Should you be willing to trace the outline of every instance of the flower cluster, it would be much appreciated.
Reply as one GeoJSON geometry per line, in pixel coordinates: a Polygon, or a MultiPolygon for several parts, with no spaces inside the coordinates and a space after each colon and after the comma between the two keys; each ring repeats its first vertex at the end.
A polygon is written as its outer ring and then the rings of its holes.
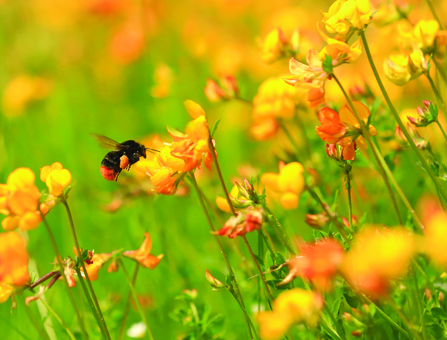
{"type": "Polygon", "coordinates": [[[262,208],[255,208],[251,209],[242,210],[238,211],[236,216],[232,216],[219,231],[215,232],[216,235],[223,236],[227,236],[230,238],[234,238],[238,236],[243,236],[247,233],[251,232],[255,230],[260,230],[262,226],[264,219],[264,212],[262,208]]]}
{"type": "MultiPolygon", "coordinates": [[[[344,160],[353,160],[355,157],[355,152],[357,147],[366,148],[366,143],[364,139],[361,135],[362,133],[359,122],[357,120],[349,104],[347,104],[340,109],[339,113],[327,107],[321,109],[318,116],[321,124],[316,130],[319,137],[324,141],[333,145],[337,144],[341,146],[342,150],[342,155],[344,160]]],[[[356,111],[365,124],[367,124],[370,113],[369,109],[363,104],[359,102],[353,102],[356,111]]],[[[371,136],[378,134],[376,130],[371,124],[368,127],[368,132],[371,136]]]]}

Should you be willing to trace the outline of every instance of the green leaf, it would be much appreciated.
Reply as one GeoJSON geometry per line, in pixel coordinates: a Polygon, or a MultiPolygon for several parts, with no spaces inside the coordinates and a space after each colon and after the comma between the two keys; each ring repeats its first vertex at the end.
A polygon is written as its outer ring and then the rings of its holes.
{"type": "Polygon", "coordinates": [[[444,339],[444,331],[442,327],[438,324],[430,324],[432,325],[427,325],[427,328],[428,332],[436,338],[439,338],[444,339]]]}
{"type": "Polygon", "coordinates": [[[216,131],[219,124],[222,118],[221,118],[217,120],[213,127],[211,131],[211,137],[213,137],[215,132],[216,131]]]}
{"type": "Polygon", "coordinates": [[[332,57],[330,55],[326,55],[324,60],[323,61],[323,70],[328,73],[332,74],[333,72],[332,57]]]}
{"type": "Polygon", "coordinates": [[[431,312],[434,317],[440,320],[447,320],[447,314],[443,309],[438,307],[435,307],[431,309],[431,312]]]}
{"type": "Polygon", "coordinates": [[[337,320],[339,314],[340,306],[343,299],[343,297],[339,297],[341,298],[337,298],[332,305],[331,310],[331,312],[337,320]]]}

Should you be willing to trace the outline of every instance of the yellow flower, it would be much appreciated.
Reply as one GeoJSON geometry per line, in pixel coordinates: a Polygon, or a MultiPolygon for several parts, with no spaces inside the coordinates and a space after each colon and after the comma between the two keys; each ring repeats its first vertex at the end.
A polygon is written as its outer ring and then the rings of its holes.
{"type": "Polygon", "coordinates": [[[277,299],[274,301],[272,311],[266,312],[261,312],[256,316],[260,327],[260,335],[263,340],[273,340],[280,339],[284,333],[288,330],[290,326],[296,323],[302,322],[306,323],[309,327],[316,327],[323,305],[323,300],[319,294],[298,288],[294,288],[279,295],[277,299]]]}
{"type": "Polygon", "coordinates": [[[41,216],[38,210],[39,200],[41,196],[39,191],[35,184],[35,174],[28,168],[18,168],[9,175],[6,184],[0,184],[0,213],[8,216],[2,222],[2,227],[6,230],[12,230],[19,228],[22,230],[31,230],[37,228],[41,220],[41,216]]]}
{"type": "Polygon", "coordinates": [[[292,55],[298,50],[299,36],[299,31],[295,30],[290,39],[290,41],[286,38],[283,32],[280,28],[276,28],[268,33],[264,41],[259,41],[261,52],[261,58],[264,62],[271,63],[283,57],[292,55]]]}
{"type": "Polygon", "coordinates": [[[41,170],[40,179],[45,182],[49,190],[50,195],[57,197],[61,196],[63,194],[63,190],[68,187],[72,180],[72,176],[68,169],[63,169],[62,163],[56,162],[49,166],[44,166],[41,170]]]}
{"type": "Polygon", "coordinates": [[[347,34],[351,28],[362,29],[371,21],[372,14],[371,7],[369,0],[337,0],[332,4],[327,13],[324,13],[324,17],[323,22],[325,23],[327,31],[330,33],[335,33],[343,35],[347,34]]]}
{"type": "Polygon", "coordinates": [[[437,211],[434,215],[430,217],[426,225],[424,241],[424,250],[427,254],[437,265],[442,266],[447,266],[447,254],[446,250],[447,244],[447,215],[442,211],[437,211]]]}
{"type": "Polygon", "coordinates": [[[405,273],[416,250],[416,240],[413,234],[402,228],[395,228],[389,229],[378,226],[369,226],[362,230],[356,237],[352,248],[348,253],[344,261],[342,270],[346,278],[356,289],[362,293],[368,294],[375,298],[386,295],[391,280],[397,278],[405,273]]]}
{"type": "Polygon", "coordinates": [[[414,37],[417,44],[419,48],[423,49],[432,47],[437,34],[439,30],[439,23],[435,20],[420,20],[414,28],[414,37]]]}
{"type": "Polygon", "coordinates": [[[280,163],[280,174],[268,173],[262,174],[261,181],[267,189],[280,194],[280,202],[284,209],[297,209],[299,202],[299,196],[305,188],[305,182],[303,174],[304,170],[303,166],[297,162],[293,162],[286,165],[280,163]]]}
{"type": "MultiPolygon", "coordinates": [[[[229,206],[227,201],[226,198],[218,196],[216,198],[216,204],[220,210],[221,209],[223,211],[231,214],[232,212],[230,206],[229,206]]],[[[234,198],[237,199],[239,195],[239,190],[237,185],[234,185],[229,195],[234,198]]]]}
{"type": "Polygon", "coordinates": [[[418,77],[427,70],[427,63],[425,60],[423,52],[415,46],[412,53],[410,55],[406,54],[402,54],[392,55],[389,59],[385,60],[384,65],[384,70],[385,74],[390,81],[397,85],[401,86],[413,79],[418,77]]]}

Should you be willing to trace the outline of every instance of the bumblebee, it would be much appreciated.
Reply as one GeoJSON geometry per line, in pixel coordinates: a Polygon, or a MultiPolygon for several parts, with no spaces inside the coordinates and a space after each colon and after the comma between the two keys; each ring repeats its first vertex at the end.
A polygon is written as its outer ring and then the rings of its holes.
{"type": "Polygon", "coordinates": [[[102,161],[100,169],[102,176],[109,181],[117,181],[120,173],[124,169],[130,170],[131,166],[139,161],[141,157],[146,158],[147,149],[150,152],[158,152],[158,150],[147,148],[143,145],[133,140],[129,140],[122,143],[119,143],[105,136],[92,134],[92,137],[98,141],[99,145],[103,148],[108,149],[113,151],[108,152],[102,161]]]}

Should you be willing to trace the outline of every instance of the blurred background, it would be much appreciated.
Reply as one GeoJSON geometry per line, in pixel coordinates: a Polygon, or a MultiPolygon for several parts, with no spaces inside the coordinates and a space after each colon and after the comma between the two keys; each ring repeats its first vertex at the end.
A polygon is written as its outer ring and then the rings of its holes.
{"type": "MultiPolygon", "coordinates": [[[[222,314],[226,339],[245,338],[246,331],[242,313],[227,291],[214,292],[205,280],[205,270],[209,269],[218,279],[224,280],[225,267],[194,193],[186,187],[173,197],[152,195],[145,176],[134,169],[121,175],[118,182],[107,182],[101,177],[99,166],[107,151],[100,148],[90,134],[102,134],[121,142],[131,139],[150,145],[152,136],[157,135],[168,142],[167,125],[183,131],[190,118],[183,106],[183,100],[192,99],[204,107],[211,127],[218,119],[222,119],[215,135],[221,168],[230,188],[235,178],[255,178],[266,171],[277,172],[278,160],[288,158],[280,151],[285,144],[283,135],[264,141],[257,141],[248,133],[252,120],[252,105],[241,100],[211,104],[204,93],[207,78],[236,77],[242,98],[252,102],[261,83],[270,77],[288,74],[288,58],[267,65],[259,56],[259,43],[270,30],[280,27],[288,37],[298,26],[303,34],[298,58],[303,61],[309,48],[322,49],[323,43],[316,30],[316,23],[332,2],[328,0],[311,1],[206,0],[166,1],[144,0],[0,0],[0,86],[1,92],[0,139],[0,182],[5,183],[9,173],[19,167],[30,167],[38,177],[40,168],[58,161],[71,171],[74,180],[69,200],[82,247],[102,254],[117,249],[139,249],[145,231],[151,232],[154,255],[166,254],[155,270],[141,269],[136,283],[156,339],[174,339],[184,334],[186,328],[168,316],[184,302],[174,299],[185,289],[198,289],[198,305],[209,305],[212,315],[222,314]]],[[[94,285],[113,339],[118,332],[128,291],[122,272],[109,274],[104,267],[94,285]]],[[[336,166],[330,166],[324,151],[324,144],[314,133],[317,124],[316,109],[311,109],[302,116],[313,151],[312,159],[328,187],[328,196],[344,202],[345,196],[335,194],[343,188],[341,173],[336,166]]],[[[358,195],[370,200],[374,214],[361,214],[372,222],[378,222],[389,216],[385,189],[367,181],[379,177],[369,161],[360,162],[362,170],[355,174],[362,184],[358,195]]],[[[28,233],[32,276],[39,277],[51,270],[54,257],[45,228],[41,227],[28,233]]],[[[257,310],[257,279],[248,279],[253,269],[245,251],[237,252],[230,243],[224,240],[249,309],[257,310]]],[[[10,315],[10,303],[0,305],[1,339],[17,339],[14,327],[26,327],[31,339],[37,339],[37,332],[27,325],[30,320],[20,300],[17,309],[10,315]]],[[[422,80],[400,88],[384,80],[400,110],[415,109],[426,98],[427,84],[422,80]]],[[[63,207],[58,206],[47,216],[63,255],[73,256],[71,235],[63,207]]],[[[378,66],[393,50],[393,25],[379,29],[373,26],[368,32],[378,66]]],[[[357,65],[340,67],[340,76],[349,88],[367,83],[375,91],[366,57],[362,56],[357,65]]],[[[278,214],[291,234],[309,238],[313,231],[302,222],[310,207],[300,203],[300,209],[286,212],[279,210],[278,214]]],[[[45,295],[51,305],[69,325],[76,320],[60,281],[45,295]]],[[[422,191],[423,173],[396,173],[400,181],[407,183],[404,188],[414,204],[422,191]]],[[[223,195],[215,174],[203,170],[199,175],[199,183],[213,205],[216,195],[223,195]]],[[[385,154],[397,148],[386,141],[392,139],[395,124],[387,118],[373,125],[385,132],[380,138],[385,154]]],[[[339,107],[345,104],[334,84],[328,83],[327,100],[339,107]]],[[[128,326],[140,320],[134,307],[129,314],[128,326]]],[[[415,2],[419,17],[429,16],[428,9],[415,2]]],[[[298,143],[304,140],[299,128],[291,129],[298,143]]],[[[413,162],[411,153],[400,158],[404,166],[413,162]]],[[[42,318],[34,303],[30,308],[35,318],[42,318]]],[[[255,249],[258,236],[249,235],[255,249]]],[[[81,299],[82,293],[77,285],[74,295],[81,299]]],[[[37,178],[37,186],[43,190],[46,186],[37,178]]],[[[127,262],[127,270],[132,272],[134,264],[127,262]]],[[[430,132],[434,143],[440,137],[430,132]]],[[[221,227],[221,222],[215,218],[216,227],[221,227]]],[[[221,213],[220,217],[224,220],[229,216],[221,213]]],[[[359,211],[363,203],[356,201],[359,211]]]]}

